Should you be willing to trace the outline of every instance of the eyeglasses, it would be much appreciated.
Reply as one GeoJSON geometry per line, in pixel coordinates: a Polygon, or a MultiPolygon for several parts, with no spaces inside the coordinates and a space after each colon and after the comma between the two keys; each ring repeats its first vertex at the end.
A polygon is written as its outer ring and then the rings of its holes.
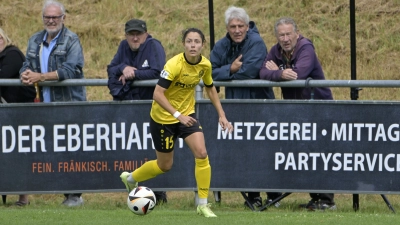
{"type": "Polygon", "coordinates": [[[59,16],[44,16],[43,14],[43,19],[45,22],[49,22],[51,19],[56,22],[57,22],[65,15],[63,14],[59,16]]]}

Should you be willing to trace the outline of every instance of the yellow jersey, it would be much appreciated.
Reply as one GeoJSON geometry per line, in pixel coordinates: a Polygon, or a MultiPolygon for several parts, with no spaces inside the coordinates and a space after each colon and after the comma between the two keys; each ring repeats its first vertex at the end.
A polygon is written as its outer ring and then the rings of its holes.
{"type": "MultiPolygon", "coordinates": [[[[161,71],[159,83],[164,79],[171,83],[165,92],[165,96],[173,107],[182,114],[186,116],[195,113],[195,89],[202,79],[205,86],[209,87],[213,86],[211,62],[203,56],[202,57],[200,62],[196,64],[189,63],[185,58],[184,53],[180,53],[167,61],[162,72],[161,71]]],[[[156,122],[162,124],[171,124],[179,122],[176,118],[158,104],[157,102],[153,100],[150,114],[152,119],[156,122]]]]}

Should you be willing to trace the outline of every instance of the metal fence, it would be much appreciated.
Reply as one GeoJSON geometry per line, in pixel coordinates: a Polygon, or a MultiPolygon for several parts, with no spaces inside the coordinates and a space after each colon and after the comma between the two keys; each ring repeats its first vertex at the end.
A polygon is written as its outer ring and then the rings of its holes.
{"type": "MultiPolygon", "coordinates": [[[[312,87],[400,87],[400,80],[308,80],[300,80],[288,81],[276,82],[264,80],[254,79],[250,79],[248,80],[217,81],[214,81],[214,85],[218,86],[239,87],[307,87],[305,86],[312,87]]],[[[69,79],[64,81],[44,82],[40,82],[38,86],[107,86],[107,79],[69,79]]],[[[20,81],[16,79],[0,79],[0,86],[20,86],[22,85],[20,81]]],[[[153,80],[149,80],[135,81],[131,86],[151,86],[157,84],[157,79],[153,80]]],[[[201,82],[200,84],[202,87],[203,85],[201,82]]]]}
{"type": "MultiPolygon", "coordinates": [[[[376,88],[387,88],[400,87],[400,80],[298,80],[277,82],[255,79],[250,79],[248,80],[217,81],[213,81],[215,86],[235,87],[324,87],[357,88],[369,87],[376,88]]],[[[38,86],[107,86],[108,79],[67,79],[69,80],[60,81],[40,82],[38,86]]],[[[19,86],[23,85],[18,79],[0,79],[0,86],[19,86]]],[[[154,86],[159,80],[156,79],[152,80],[145,80],[133,82],[132,86],[154,86]]],[[[202,87],[204,86],[202,82],[196,87],[196,99],[203,99],[202,87]]]]}

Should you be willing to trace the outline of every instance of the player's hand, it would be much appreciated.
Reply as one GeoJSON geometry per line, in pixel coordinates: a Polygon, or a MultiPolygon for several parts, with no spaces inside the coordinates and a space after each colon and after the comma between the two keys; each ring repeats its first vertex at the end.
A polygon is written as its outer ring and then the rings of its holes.
{"type": "Polygon", "coordinates": [[[182,114],[177,118],[180,122],[181,123],[187,127],[190,127],[194,125],[194,124],[198,121],[192,117],[183,115],[182,114]]]}
{"type": "Polygon", "coordinates": [[[219,123],[222,128],[222,130],[226,130],[227,129],[230,134],[233,130],[233,127],[231,123],[229,123],[229,121],[225,118],[227,117],[220,117],[219,119],[219,123]]]}
{"type": "Polygon", "coordinates": [[[231,66],[230,70],[231,74],[235,73],[239,70],[243,63],[241,61],[242,55],[239,55],[231,65],[231,66]]]}

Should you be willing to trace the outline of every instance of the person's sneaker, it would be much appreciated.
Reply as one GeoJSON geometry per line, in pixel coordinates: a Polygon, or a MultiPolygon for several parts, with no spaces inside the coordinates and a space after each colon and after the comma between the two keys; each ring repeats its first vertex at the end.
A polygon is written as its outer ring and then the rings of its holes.
{"type": "Polygon", "coordinates": [[[300,204],[299,206],[300,208],[304,208],[311,211],[315,211],[315,210],[319,209],[318,202],[310,201],[306,204],[300,204]]]}
{"type": "MultiPolygon", "coordinates": [[[[277,208],[281,207],[280,206],[280,202],[277,202],[273,205],[277,208]]],[[[274,200],[270,199],[266,199],[265,205],[266,204],[268,204],[274,200]]]]}
{"type": "Polygon", "coordinates": [[[138,182],[132,183],[131,183],[127,180],[129,175],[130,175],[130,173],[125,171],[126,172],[121,173],[120,177],[122,181],[126,187],[128,191],[129,194],[134,188],[136,188],[138,186],[138,182]]]}
{"type": "MultiPolygon", "coordinates": [[[[256,209],[262,206],[262,198],[260,197],[254,197],[256,198],[252,199],[249,200],[253,206],[254,209],[256,209]]],[[[244,205],[250,208],[251,210],[251,207],[249,205],[247,201],[246,202],[245,200],[244,205]]]]}
{"type": "Polygon", "coordinates": [[[333,204],[321,203],[319,209],[324,210],[336,210],[337,208],[335,204],[333,204]]]}
{"type": "Polygon", "coordinates": [[[83,205],[84,202],[82,197],[79,196],[69,195],[68,196],[62,203],[62,204],[67,206],[70,207],[80,206],[83,205]]]}
{"type": "Polygon", "coordinates": [[[209,217],[218,217],[211,211],[210,207],[211,205],[210,203],[208,204],[202,205],[198,205],[197,208],[197,214],[199,215],[203,215],[203,216],[208,218],[209,217]]]}

